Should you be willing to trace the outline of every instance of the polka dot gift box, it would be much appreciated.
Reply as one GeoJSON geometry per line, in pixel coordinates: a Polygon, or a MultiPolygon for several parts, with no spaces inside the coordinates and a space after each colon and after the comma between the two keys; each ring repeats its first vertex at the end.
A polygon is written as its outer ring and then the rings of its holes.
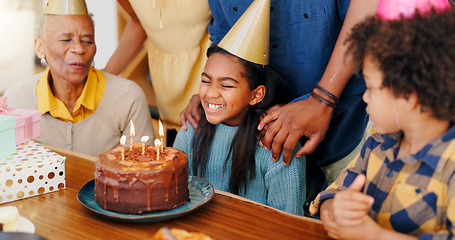
{"type": "Polygon", "coordinates": [[[21,145],[17,146],[17,153],[0,159],[0,204],[56,191],[61,190],[66,188],[65,173],[65,162],[66,158],[52,151],[33,141],[29,141],[21,145]]]}

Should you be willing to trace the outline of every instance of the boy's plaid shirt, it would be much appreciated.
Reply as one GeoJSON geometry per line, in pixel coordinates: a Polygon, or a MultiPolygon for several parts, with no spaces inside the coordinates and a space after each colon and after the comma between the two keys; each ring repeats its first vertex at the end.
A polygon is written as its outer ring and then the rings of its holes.
{"type": "Polygon", "coordinates": [[[455,212],[455,126],[453,126],[445,133],[428,144],[416,154],[404,157],[400,159],[395,159],[398,151],[402,133],[389,134],[385,135],[373,134],[364,145],[359,156],[348,165],[341,173],[337,180],[318,196],[312,204],[310,210],[314,216],[318,217],[320,204],[327,199],[333,198],[336,192],[349,186],[358,174],[366,174],[366,183],[362,191],[367,194],[374,197],[375,201],[369,212],[370,216],[381,226],[388,229],[416,236],[426,239],[452,239],[454,234],[455,212]]]}

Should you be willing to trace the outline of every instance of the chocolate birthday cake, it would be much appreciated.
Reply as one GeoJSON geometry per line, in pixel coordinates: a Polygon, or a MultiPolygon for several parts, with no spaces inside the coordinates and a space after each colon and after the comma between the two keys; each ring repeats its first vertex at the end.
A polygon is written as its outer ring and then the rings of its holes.
{"type": "Polygon", "coordinates": [[[117,148],[101,154],[95,163],[96,167],[95,176],[95,199],[100,207],[107,210],[127,214],[139,214],[147,212],[161,211],[175,208],[189,201],[188,178],[188,162],[187,155],[182,151],[169,147],[160,148],[153,146],[145,146],[143,150],[142,144],[138,143],[133,145],[133,149],[127,148],[117,148]]]}

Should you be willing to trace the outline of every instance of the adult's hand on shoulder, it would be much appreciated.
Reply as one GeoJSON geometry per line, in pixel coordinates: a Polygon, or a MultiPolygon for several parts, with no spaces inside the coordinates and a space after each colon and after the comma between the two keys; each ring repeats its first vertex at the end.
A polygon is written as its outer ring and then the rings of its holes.
{"type": "Polygon", "coordinates": [[[196,129],[198,125],[198,123],[201,117],[201,114],[198,108],[198,107],[200,103],[200,98],[198,94],[194,94],[196,95],[193,95],[189,102],[189,103],[185,109],[180,113],[180,119],[183,129],[186,130],[188,129],[187,122],[187,121],[192,125],[194,129],[196,129]]]}
{"type": "MultiPolygon", "coordinates": [[[[258,133],[257,137],[260,146],[264,147],[264,146],[261,140],[265,135],[269,126],[270,126],[273,121],[266,123],[265,125],[258,133]]],[[[266,111],[260,116],[260,120],[261,120],[266,116],[279,108],[285,104],[277,104],[273,106],[266,111]]]]}
{"type": "Polygon", "coordinates": [[[294,149],[297,143],[302,136],[306,136],[309,140],[305,143],[303,147],[298,150],[296,157],[300,157],[304,155],[312,153],[323,139],[328,129],[331,118],[333,112],[333,108],[327,106],[311,97],[310,98],[282,106],[265,116],[259,123],[258,130],[262,131],[267,124],[269,124],[264,135],[261,140],[262,145],[267,149],[272,149],[272,156],[274,161],[278,161],[281,150],[283,151],[283,160],[285,165],[289,164],[294,149]]]}

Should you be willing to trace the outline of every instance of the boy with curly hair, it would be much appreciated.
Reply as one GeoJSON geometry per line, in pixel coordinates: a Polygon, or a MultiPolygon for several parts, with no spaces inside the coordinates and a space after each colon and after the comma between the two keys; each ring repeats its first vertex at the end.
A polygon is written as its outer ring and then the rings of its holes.
{"type": "Polygon", "coordinates": [[[433,0],[414,2],[405,6],[409,1],[396,2],[388,0],[380,2],[376,16],[368,18],[354,28],[348,40],[351,57],[362,61],[367,90],[363,96],[370,119],[374,124],[376,131],[366,142],[358,158],[350,163],[341,173],[337,180],[318,196],[311,206],[311,213],[320,217],[329,235],[334,238],[351,239],[438,239],[452,239],[454,235],[455,213],[455,24],[455,10],[451,8],[448,0],[433,0]]]}

